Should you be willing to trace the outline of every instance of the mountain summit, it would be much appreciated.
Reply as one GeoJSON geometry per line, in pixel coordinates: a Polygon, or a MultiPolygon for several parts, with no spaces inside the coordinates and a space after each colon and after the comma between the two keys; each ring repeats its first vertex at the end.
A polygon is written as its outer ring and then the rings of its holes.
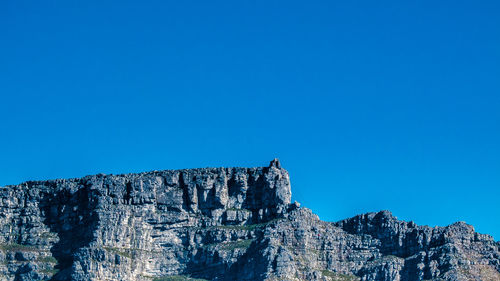
{"type": "Polygon", "coordinates": [[[27,182],[19,185],[0,187],[0,280],[13,281],[56,280],[120,280],[155,281],[178,280],[324,280],[406,281],[427,280],[500,280],[500,244],[490,236],[476,233],[472,226],[459,222],[446,227],[429,227],[399,220],[387,211],[365,214],[334,223],[322,221],[308,209],[291,202],[291,189],[288,173],[275,158],[268,167],[248,168],[211,168],[156,171],[136,174],[106,175],[101,174],[82,178],[27,182]]]}

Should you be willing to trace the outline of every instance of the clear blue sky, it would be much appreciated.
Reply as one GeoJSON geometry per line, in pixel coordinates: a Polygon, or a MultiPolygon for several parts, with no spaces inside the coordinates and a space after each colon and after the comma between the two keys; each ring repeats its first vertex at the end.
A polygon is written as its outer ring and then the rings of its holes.
{"type": "Polygon", "coordinates": [[[433,226],[462,220],[474,225],[478,231],[500,237],[500,19],[500,1],[104,1],[1,1],[0,6],[0,185],[15,184],[28,180],[75,177],[98,173],[117,173],[213,166],[263,166],[276,156],[290,172],[294,198],[326,220],[334,221],[364,212],[389,209],[399,218],[433,226]]]}

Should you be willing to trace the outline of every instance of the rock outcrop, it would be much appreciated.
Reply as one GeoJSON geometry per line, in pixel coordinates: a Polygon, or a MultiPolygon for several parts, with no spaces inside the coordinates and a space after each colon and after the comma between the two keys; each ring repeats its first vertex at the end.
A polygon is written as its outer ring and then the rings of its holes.
{"type": "Polygon", "coordinates": [[[446,227],[428,227],[398,220],[388,211],[361,215],[335,223],[321,221],[308,209],[291,202],[291,190],[288,172],[281,167],[279,161],[273,160],[268,167],[254,168],[213,168],[159,171],[136,174],[112,175],[97,175],[76,179],[27,182],[19,185],[0,187],[0,280],[158,280],[407,280],[500,280],[500,244],[490,236],[476,233],[472,226],[459,222],[446,227]]]}

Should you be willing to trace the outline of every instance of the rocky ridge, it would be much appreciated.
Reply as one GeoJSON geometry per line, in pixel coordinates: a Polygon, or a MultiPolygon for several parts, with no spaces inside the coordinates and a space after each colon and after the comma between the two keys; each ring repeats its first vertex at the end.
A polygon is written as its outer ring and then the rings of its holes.
{"type": "Polygon", "coordinates": [[[291,190],[288,172],[281,167],[278,160],[273,160],[268,167],[252,168],[213,168],[158,171],[136,174],[112,175],[97,175],[74,179],[27,182],[19,185],[0,187],[0,280],[157,280],[381,280],[500,280],[500,244],[490,236],[476,233],[472,226],[459,222],[446,227],[429,227],[399,220],[387,211],[365,214],[334,223],[322,221],[308,209],[291,202],[291,190]]]}

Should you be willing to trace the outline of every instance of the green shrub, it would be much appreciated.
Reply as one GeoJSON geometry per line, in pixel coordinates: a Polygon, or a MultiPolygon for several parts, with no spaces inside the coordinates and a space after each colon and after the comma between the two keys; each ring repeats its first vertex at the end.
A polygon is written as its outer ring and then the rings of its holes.
{"type": "Polygon", "coordinates": [[[176,276],[172,276],[158,277],[153,279],[153,281],[209,281],[205,279],[200,279],[192,278],[188,276],[180,275],[174,275],[176,276]]]}
{"type": "Polygon", "coordinates": [[[326,277],[330,277],[332,279],[330,280],[341,281],[355,281],[359,280],[359,278],[353,275],[338,273],[327,270],[322,270],[322,275],[326,277]]]}
{"type": "Polygon", "coordinates": [[[245,239],[247,240],[242,240],[231,242],[221,244],[221,247],[219,247],[223,250],[229,251],[233,251],[236,249],[248,249],[253,241],[253,239],[245,239]]]}
{"type": "Polygon", "coordinates": [[[49,275],[54,275],[58,273],[60,271],[57,269],[44,269],[40,271],[41,273],[49,275]]]}
{"type": "Polygon", "coordinates": [[[52,263],[56,264],[58,263],[57,259],[52,256],[47,256],[45,257],[40,257],[36,260],[39,262],[52,263]]]}
{"type": "Polygon", "coordinates": [[[123,249],[112,247],[102,247],[106,250],[112,252],[121,256],[124,257],[132,259],[132,255],[129,249],[123,249]]]}
{"type": "Polygon", "coordinates": [[[37,248],[33,246],[23,245],[15,243],[12,243],[8,244],[0,244],[0,250],[7,251],[17,251],[24,252],[33,251],[37,251],[37,248]]]}

